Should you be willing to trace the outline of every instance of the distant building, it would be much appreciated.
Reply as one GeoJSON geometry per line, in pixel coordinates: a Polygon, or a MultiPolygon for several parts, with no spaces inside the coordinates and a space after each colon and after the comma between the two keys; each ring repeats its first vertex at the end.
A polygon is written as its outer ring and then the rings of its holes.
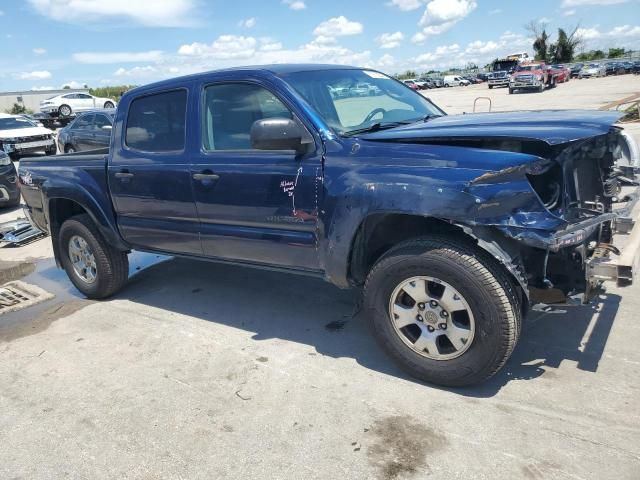
{"type": "Polygon", "coordinates": [[[39,112],[39,106],[40,102],[49,98],[63,94],[74,92],[88,93],[88,89],[59,89],[55,90],[37,90],[6,92],[0,92],[0,112],[5,112],[11,109],[15,103],[22,105],[36,113],[39,112]]]}

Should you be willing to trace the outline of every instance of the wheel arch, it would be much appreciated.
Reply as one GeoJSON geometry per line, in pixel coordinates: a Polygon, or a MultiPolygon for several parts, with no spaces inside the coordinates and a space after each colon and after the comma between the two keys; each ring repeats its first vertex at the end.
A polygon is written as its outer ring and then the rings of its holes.
{"type": "Polygon", "coordinates": [[[48,221],[56,264],[60,267],[60,255],[59,234],[60,228],[65,220],[77,215],[87,214],[96,226],[101,235],[106,239],[108,243],[123,251],[129,251],[128,247],[119,236],[116,229],[115,222],[105,214],[104,210],[98,206],[94,200],[67,195],[50,197],[49,196],[47,210],[48,221]]]}
{"type": "Polygon", "coordinates": [[[498,231],[489,227],[469,226],[444,220],[436,217],[402,213],[372,213],[362,220],[351,243],[348,261],[348,278],[351,284],[358,285],[363,284],[370,269],[389,250],[400,243],[411,239],[431,234],[442,233],[471,242],[494,258],[507,272],[521,292],[523,310],[528,308],[529,290],[523,266],[519,258],[520,254],[517,242],[507,238],[498,231]]]}

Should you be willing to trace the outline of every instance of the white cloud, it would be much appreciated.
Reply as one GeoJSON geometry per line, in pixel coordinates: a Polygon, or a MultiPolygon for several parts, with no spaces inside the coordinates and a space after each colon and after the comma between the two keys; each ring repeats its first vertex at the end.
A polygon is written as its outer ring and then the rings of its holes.
{"type": "Polygon", "coordinates": [[[398,47],[404,39],[404,34],[400,31],[393,33],[384,33],[379,36],[376,40],[382,49],[390,49],[398,47]]]}
{"type": "Polygon", "coordinates": [[[120,68],[114,72],[114,76],[119,77],[133,77],[137,79],[152,78],[159,72],[157,68],[153,66],[138,66],[130,69],[120,68]]]}
{"type": "Polygon", "coordinates": [[[47,53],[47,50],[43,48],[35,48],[31,51],[36,55],[42,55],[47,53]]]}
{"type": "Polygon", "coordinates": [[[472,0],[432,0],[427,5],[419,24],[424,29],[413,36],[412,40],[416,43],[420,43],[425,41],[427,37],[440,34],[446,32],[476,9],[477,3],[472,0]]]}
{"type": "Polygon", "coordinates": [[[342,15],[338,17],[335,17],[321,23],[315,28],[313,35],[317,37],[330,38],[342,36],[346,36],[359,34],[363,32],[363,26],[360,22],[351,21],[342,15]]]}
{"type": "Polygon", "coordinates": [[[563,12],[563,15],[566,16],[572,16],[576,14],[576,10],[572,9],[573,10],[567,10],[563,12]]]}
{"type": "Polygon", "coordinates": [[[55,87],[51,86],[33,86],[30,90],[34,91],[51,90],[55,90],[55,87]]]}
{"type": "Polygon", "coordinates": [[[552,23],[552,19],[551,19],[547,17],[542,17],[538,19],[538,23],[543,24],[547,24],[552,23]]]}
{"type": "Polygon", "coordinates": [[[72,80],[63,84],[60,88],[63,88],[68,87],[71,89],[80,89],[85,88],[86,83],[83,83],[72,80]]]}
{"type": "Polygon", "coordinates": [[[562,8],[566,8],[582,6],[589,5],[612,5],[617,4],[626,3],[630,0],[563,0],[561,6],[562,8]]]}
{"type": "Polygon", "coordinates": [[[282,3],[288,5],[288,7],[292,10],[302,10],[307,8],[306,4],[304,1],[300,0],[282,0],[282,3]]]}
{"type": "Polygon", "coordinates": [[[590,40],[599,38],[603,35],[602,34],[597,28],[578,28],[576,31],[576,36],[577,36],[585,40],[590,40]]]}
{"type": "Polygon", "coordinates": [[[457,44],[438,46],[435,51],[422,54],[416,57],[413,61],[419,65],[430,64],[439,60],[443,58],[452,56],[460,51],[460,46],[457,44]]]}
{"type": "Polygon", "coordinates": [[[162,58],[163,52],[159,50],[150,50],[152,51],[140,52],[85,52],[73,53],[72,58],[77,62],[87,64],[104,64],[125,63],[148,62],[152,62],[160,60],[162,58]]]}
{"type": "Polygon", "coordinates": [[[608,34],[609,36],[616,37],[640,37],[640,26],[622,25],[624,26],[618,26],[613,28],[608,34]]]}
{"type": "Polygon", "coordinates": [[[241,20],[238,24],[239,27],[245,28],[249,29],[254,27],[256,25],[257,21],[257,20],[254,16],[250,18],[241,20]]]}
{"type": "Polygon", "coordinates": [[[410,11],[415,10],[421,7],[427,0],[391,0],[386,4],[389,6],[394,6],[398,8],[403,11],[410,11]]]}
{"type": "Polygon", "coordinates": [[[480,54],[486,54],[496,52],[503,46],[495,41],[482,41],[478,40],[473,42],[469,43],[465,51],[466,53],[475,55],[480,54]]]}
{"type": "Polygon", "coordinates": [[[52,78],[52,74],[48,71],[32,71],[30,72],[24,72],[16,74],[15,77],[20,80],[40,80],[52,78]]]}
{"type": "Polygon", "coordinates": [[[194,0],[154,0],[152,5],[145,1],[124,0],[28,0],[34,9],[41,14],[57,21],[98,23],[102,21],[111,21],[116,18],[126,19],[142,25],[155,27],[176,26],[182,26],[194,23],[193,20],[194,0]]]}
{"type": "Polygon", "coordinates": [[[222,35],[210,44],[206,44],[195,42],[189,45],[182,45],[178,51],[178,55],[189,56],[197,56],[208,57],[218,59],[247,59],[252,57],[255,53],[258,42],[255,38],[242,36],[230,35],[222,35]]]}
{"type": "Polygon", "coordinates": [[[275,51],[283,49],[283,44],[269,37],[265,37],[260,39],[260,51],[275,51]]]}

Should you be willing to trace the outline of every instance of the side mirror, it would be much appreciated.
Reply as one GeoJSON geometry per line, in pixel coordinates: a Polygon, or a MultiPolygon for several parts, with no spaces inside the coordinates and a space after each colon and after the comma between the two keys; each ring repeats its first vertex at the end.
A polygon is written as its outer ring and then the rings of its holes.
{"type": "Polygon", "coordinates": [[[105,125],[101,127],[103,131],[104,130],[106,131],[110,131],[112,130],[112,126],[110,125],[105,125]]]}
{"type": "Polygon", "coordinates": [[[251,127],[250,134],[251,145],[253,149],[264,150],[293,150],[299,154],[306,153],[312,141],[306,131],[296,121],[286,118],[270,118],[255,121],[251,127]]]}

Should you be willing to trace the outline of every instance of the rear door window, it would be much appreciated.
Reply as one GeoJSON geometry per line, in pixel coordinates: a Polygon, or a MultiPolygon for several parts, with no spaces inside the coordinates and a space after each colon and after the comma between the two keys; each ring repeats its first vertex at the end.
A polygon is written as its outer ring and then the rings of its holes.
{"type": "Polygon", "coordinates": [[[149,152],[168,152],[184,150],[185,142],[185,130],[187,95],[187,90],[176,90],[144,96],[133,100],[129,108],[126,126],[125,144],[131,149],[149,152]]]}

